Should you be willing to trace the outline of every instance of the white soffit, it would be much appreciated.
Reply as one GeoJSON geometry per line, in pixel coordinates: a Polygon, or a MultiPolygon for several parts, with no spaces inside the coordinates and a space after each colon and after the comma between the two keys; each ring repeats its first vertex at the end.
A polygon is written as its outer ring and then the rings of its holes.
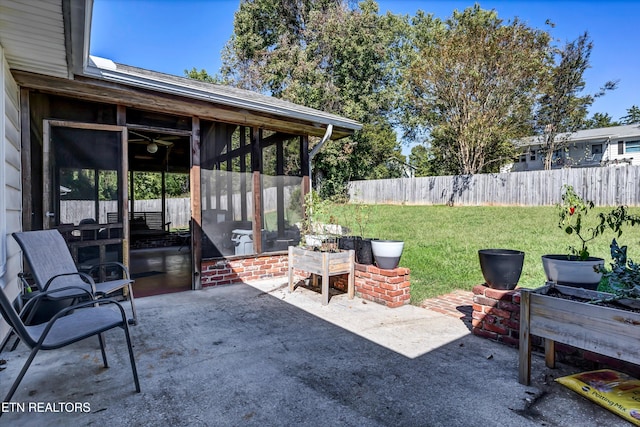
{"type": "Polygon", "coordinates": [[[0,44],[4,49],[6,59],[11,69],[65,78],[69,78],[69,68],[67,62],[62,0],[41,0],[37,1],[11,0],[0,0],[0,44]]]}

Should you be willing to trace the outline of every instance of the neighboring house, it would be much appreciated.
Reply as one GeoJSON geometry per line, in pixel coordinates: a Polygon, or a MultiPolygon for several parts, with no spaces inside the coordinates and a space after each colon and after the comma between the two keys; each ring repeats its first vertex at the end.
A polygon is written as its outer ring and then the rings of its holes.
{"type": "MultiPolygon", "coordinates": [[[[625,165],[640,165],[640,124],[632,124],[633,125],[618,126],[578,131],[570,134],[563,133],[556,136],[556,141],[566,141],[565,149],[558,149],[553,154],[552,168],[575,167],[591,167],[625,165]]],[[[523,171],[540,170],[544,168],[543,162],[544,158],[541,152],[541,136],[535,136],[519,140],[516,145],[520,154],[514,163],[504,168],[505,171],[523,171]]]]}
{"type": "MultiPolygon", "coordinates": [[[[177,173],[188,175],[190,200],[191,290],[247,277],[230,268],[222,281],[218,269],[233,252],[233,239],[238,237],[237,228],[253,239],[246,258],[280,252],[296,240],[292,209],[300,210],[303,195],[309,188],[309,137],[340,140],[362,127],[352,120],[248,91],[172,76],[88,56],[93,1],[89,0],[0,0],[0,288],[12,298],[19,293],[17,274],[22,270],[22,257],[11,232],[51,228],[69,230],[69,243],[87,229],[120,230],[104,240],[91,241],[100,246],[100,260],[105,250],[127,264],[133,234],[164,233],[165,211],[136,216],[128,189],[137,171],[162,174],[177,173]],[[89,177],[83,184],[95,189],[95,196],[88,201],[91,214],[74,217],[61,212],[62,193],[80,188],[74,180],[79,176],[89,177]],[[117,192],[109,202],[113,212],[105,212],[104,194],[97,192],[102,180],[116,182],[117,192]],[[149,230],[151,216],[159,228],[149,230]],[[144,222],[145,229],[136,229],[140,219],[144,222]]],[[[0,341],[7,333],[6,325],[0,321],[0,341]]],[[[272,272],[256,267],[266,277],[272,272]]],[[[238,266],[244,257],[235,257],[238,266]]]]}

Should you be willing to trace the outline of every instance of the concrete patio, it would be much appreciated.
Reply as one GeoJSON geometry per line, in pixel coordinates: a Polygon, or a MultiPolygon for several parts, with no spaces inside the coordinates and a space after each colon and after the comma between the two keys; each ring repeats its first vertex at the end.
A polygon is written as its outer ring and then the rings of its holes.
{"type": "MultiPolygon", "coordinates": [[[[349,301],[345,295],[335,295],[327,306],[321,306],[320,295],[302,287],[289,294],[284,280],[232,285],[137,299],[139,325],[131,327],[142,392],[136,394],[121,330],[107,333],[109,369],[102,368],[97,340],[90,339],[62,350],[39,353],[14,397],[14,402],[24,403],[25,413],[16,407],[0,419],[0,425],[25,426],[240,426],[503,426],[578,426],[593,425],[624,426],[627,422],[555,383],[553,378],[577,371],[564,365],[554,370],[545,369],[542,355],[534,355],[532,387],[517,384],[517,350],[472,335],[460,319],[413,306],[390,309],[357,298],[349,301]],[[81,411],[66,412],[60,402],[80,403],[81,411]],[[28,401],[40,404],[30,413],[28,401]]],[[[29,352],[22,344],[13,352],[4,351],[0,357],[8,362],[0,374],[0,394],[4,396],[29,352]]]]}

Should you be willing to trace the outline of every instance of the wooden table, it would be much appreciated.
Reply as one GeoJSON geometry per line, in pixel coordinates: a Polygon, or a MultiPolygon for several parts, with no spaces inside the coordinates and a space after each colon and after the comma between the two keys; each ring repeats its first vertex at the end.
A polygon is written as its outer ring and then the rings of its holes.
{"type": "Polygon", "coordinates": [[[355,292],[355,275],[354,271],[355,263],[355,251],[353,250],[334,252],[321,252],[294,246],[288,246],[288,268],[289,290],[292,293],[294,289],[293,277],[294,279],[294,269],[300,270],[312,274],[312,280],[317,281],[317,276],[321,276],[322,280],[322,286],[321,290],[322,298],[322,304],[327,305],[329,301],[329,277],[335,275],[348,274],[348,298],[353,299],[355,292]]]}

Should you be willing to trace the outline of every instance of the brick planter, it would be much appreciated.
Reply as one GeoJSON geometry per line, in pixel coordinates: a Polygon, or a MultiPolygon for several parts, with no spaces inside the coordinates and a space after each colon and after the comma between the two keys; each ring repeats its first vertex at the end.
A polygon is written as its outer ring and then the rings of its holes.
{"type": "MultiPolygon", "coordinates": [[[[372,265],[355,264],[355,291],[357,295],[363,299],[375,302],[391,308],[399,307],[410,303],[410,270],[406,268],[398,268],[391,270],[380,269],[372,265]]],[[[335,287],[341,287],[340,282],[335,287]]]]}
{"type": "MultiPolygon", "coordinates": [[[[264,256],[203,260],[202,265],[202,287],[207,287],[247,281],[281,277],[286,280],[288,272],[288,258],[287,253],[264,256]]],[[[355,264],[355,293],[363,299],[381,304],[391,308],[399,307],[410,303],[410,269],[400,267],[392,270],[380,269],[372,265],[355,264]]],[[[346,292],[347,288],[347,275],[330,276],[330,285],[346,292]]],[[[309,277],[303,271],[294,271],[296,276],[309,277]]]]}

